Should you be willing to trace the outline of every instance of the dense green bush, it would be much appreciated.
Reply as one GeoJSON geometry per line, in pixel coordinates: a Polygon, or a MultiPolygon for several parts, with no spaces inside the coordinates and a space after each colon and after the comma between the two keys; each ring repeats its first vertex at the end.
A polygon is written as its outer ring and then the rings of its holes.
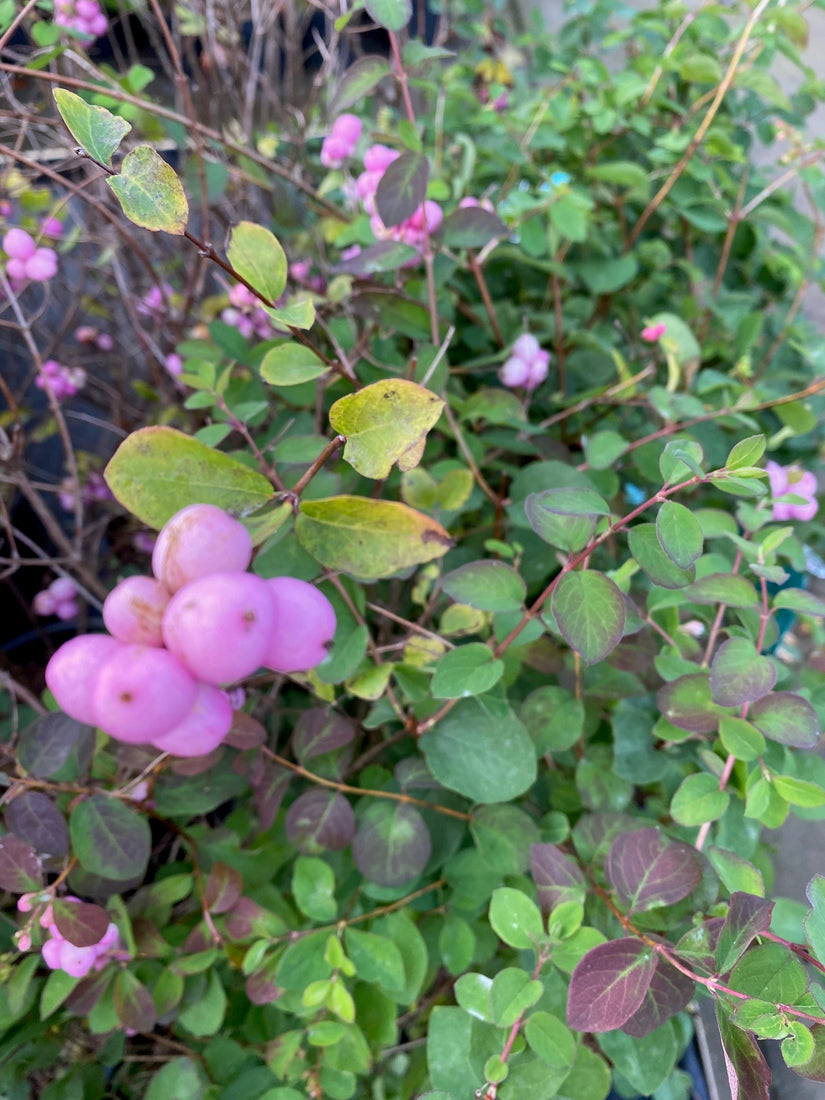
{"type": "Polygon", "coordinates": [[[111,13],[112,60],[81,30],[57,26],[46,5],[1,3],[4,78],[20,130],[4,144],[3,322],[27,363],[2,384],[4,569],[27,601],[47,656],[72,633],[99,633],[101,599],[123,577],[150,573],[151,533],[192,502],[213,503],[244,521],[255,545],[254,573],[310,581],[333,603],[338,624],[329,657],[309,672],[257,672],[243,682],[229,736],[207,756],[179,756],[120,742],[58,710],[38,668],[11,663],[3,728],[6,771],[0,885],[6,893],[0,1009],[0,1086],[7,1097],[449,1100],[605,1100],[609,1092],[687,1100],[691,1083],[678,1064],[691,1038],[694,999],[713,998],[737,1098],[768,1100],[769,1073],[756,1039],[780,1040],[783,1059],[804,1076],[825,1081],[825,877],[810,882],[810,908],[770,897],[773,872],[761,829],[825,816],[825,764],[815,753],[825,702],[820,656],[825,601],[804,588],[810,552],[820,548],[816,503],[822,344],[799,311],[806,288],[819,280],[824,175],[803,128],[822,91],[800,60],[807,24],[793,6],[627,9],[611,0],[577,3],[558,32],[513,32],[504,13],[471,1],[414,38],[404,0],[369,0],[364,14],[290,5],[278,18],[256,6],[140,3],[111,13]],[[46,439],[63,448],[51,482],[24,450],[46,439]],[[795,666],[780,641],[792,616],[811,659],[795,666]],[[798,64],[800,87],[789,93],[770,75],[778,54],[798,64]],[[383,26],[386,54],[364,52],[362,30],[383,26]],[[755,167],[756,142],[777,151],[769,171],[755,167]],[[25,505],[41,526],[33,537],[16,525],[25,505]]]}

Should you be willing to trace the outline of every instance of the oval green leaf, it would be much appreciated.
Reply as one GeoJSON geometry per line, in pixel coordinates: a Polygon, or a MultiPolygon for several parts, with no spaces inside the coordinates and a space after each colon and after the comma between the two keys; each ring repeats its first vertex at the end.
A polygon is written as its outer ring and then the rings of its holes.
{"type": "Polygon", "coordinates": [[[328,369],[319,357],[309,348],[297,343],[289,342],[270,349],[265,355],[260,367],[260,375],[263,381],[276,386],[291,386],[310,381],[326,373],[328,369]]]}
{"type": "Polygon", "coordinates": [[[729,792],[719,789],[718,780],[712,775],[703,773],[688,776],[680,785],[676,791],[671,802],[670,812],[676,822],[685,826],[698,826],[716,820],[722,816],[727,809],[730,799],[729,792]]]}
{"type": "Polygon", "coordinates": [[[275,236],[264,227],[244,220],[232,229],[227,247],[227,256],[234,269],[253,287],[273,304],[285,290],[287,276],[287,263],[283,248],[275,236]]]}
{"type": "Polygon", "coordinates": [[[701,526],[690,509],[674,501],[665,501],[660,507],[656,520],[656,532],[662,549],[675,565],[687,571],[703,553],[703,536],[701,526]]]}
{"type": "Polygon", "coordinates": [[[614,582],[599,572],[589,570],[581,572],[568,572],[561,577],[555,587],[552,599],[552,612],[562,636],[587,664],[593,664],[603,659],[622,639],[626,618],[626,606],[624,596],[614,582]]]}
{"type": "Polygon", "coordinates": [[[131,129],[130,123],[102,107],[90,105],[78,95],[64,89],[54,89],[53,95],[58,111],[74,139],[91,157],[111,168],[111,159],[124,137],[131,129]]]}
{"type": "Polygon", "coordinates": [[[365,7],[369,15],[375,22],[389,31],[396,32],[400,31],[408,25],[412,16],[412,5],[411,0],[366,0],[365,7]]]}
{"type": "Polygon", "coordinates": [[[153,231],[162,231],[177,235],[183,235],[188,217],[188,204],[182,184],[173,169],[149,146],[140,146],[128,153],[122,162],[120,174],[107,179],[107,183],[118,199],[127,218],[140,227],[153,231]]]}
{"type": "Polygon", "coordinates": [[[628,533],[628,541],[630,552],[637,563],[653,583],[661,587],[672,590],[685,587],[695,579],[695,567],[682,568],[663,550],[656,526],[652,523],[643,523],[632,527],[628,533]]]}
{"type": "Polygon", "coordinates": [[[444,555],[454,545],[450,535],[439,523],[401,503],[343,495],[314,501],[303,501],[294,527],[299,543],[321,564],[364,580],[375,580],[444,555]]]}
{"type": "Polygon", "coordinates": [[[431,687],[433,698],[442,699],[466,697],[482,694],[490,689],[500,680],[504,670],[504,662],[494,658],[491,649],[482,643],[470,643],[454,648],[437,661],[431,687]]]}
{"type": "Polygon", "coordinates": [[[495,612],[521,609],[526,595],[526,585],[517,572],[505,563],[497,561],[478,561],[460,567],[444,576],[441,581],[441,587],[450,597],[459,603],[481,610],[495,612]]]}
{"type": "Polygon", "coordinates": [[[444,401],[431,391],[413,382],[402,379],[384,379],[335,401],[330,409],[329,419],[332,429],[348,437],[343,456],[362,476],[378,479],[386,478],[395,462],[403,472],[416,467],[422,455],[427,433],[438,420],[444,407],[444,401]]]}
{"type": "Polygon", "coordinates": [[[117,800],[99,795],[94,795],[75,806],[70,816],[70,833],[74,852],[83,868],[91,873],[105,878],[122,881],[143,875],[147,867],[151,849],[151,835],[148,820],[117,800]]]}

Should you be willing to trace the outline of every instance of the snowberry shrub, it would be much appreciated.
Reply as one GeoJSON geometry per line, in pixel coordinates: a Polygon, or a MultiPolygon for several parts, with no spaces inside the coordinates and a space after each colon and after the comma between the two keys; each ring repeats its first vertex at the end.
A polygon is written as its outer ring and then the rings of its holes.
{"type": "MultiPolygon", "coordinates": [[[[479,3],[467,2],[454,40],[444,16],[431,43],[411,38],[402,0],[365,5],[385,27],[389,55],[350,57],[360,33],[347,15],[310,27],[315,5],[254,26],[249,50],[231,7],[214,27],[180,8],[167,26],[142,15],[180,94],[171,106],[138,64],[119,76],[57,44],[68,79],[43,117],[50,148],[83,148],[89,179],[70,178],[66,243],[83,238],[97,293],[77,294],[55,331],[112,333],[114,382],[83,361],[108,448],[104,486],[90,453],[77,453],[72,403],[51,393],[40,429],[61,445],[67,516],[19,463],[8,476],[54,544],[34,556],[78,581],[85,632],[60,645],[47,622],[46,694],[12,671],[0,877],[11,903],[0,1025],[10,1033],[0,1084],[12,1095],[31,1086],[56,1095],[364,1100],[602,1100],[613,1094],[686,1098],[692,1086],[680,1066],[698,1004],[715,1009],[736,1096],[767,1100],[770,1075],[757,1039],[803,1076],[822,1080],[825,882],[811,881],[806,906],[772,898],[772,867],[761,829],[825,815],[825,766],[816,753],[824,709],[822,599],[809,584],[820,546],[821,352],[799,309],[823,232],[820,156],[798,131],[819,90],[789,95],[772,80],[770,58],[804,45],[804,17],[790,6],[627,12],[598,0],[553,35],[517,33],[479,3]],[[283,94],[304,29],[323,66],[301,104],[283,94]],[[781,146],[782,167],[761,172],[749,159],[751,134],[781,146]],[[811,214],[797,212],[781,185],[797,175],[811,214]],[[185,134],[172,169],[164,144],[185,134]]],[[[6,217],[3,317],[22,336],[35,378],[63,354],[37,312],[69,279],[63,259],[47,284],[17,278],[56,199],[15,194],[6,217]]],[[[22,572],[18,528],[8,525],[8,567],[22,572]]],[[[37,9],[20,17],[38,48],[46,32],[37,9]]],[[[45,87],[47,57],[35,52],[26,80],[45,87]]],[[[73,341],[73,353],[106,356],[97,338],[73,341]]],[[[12,148],[19,172],[40,162],[12,148]]]]}

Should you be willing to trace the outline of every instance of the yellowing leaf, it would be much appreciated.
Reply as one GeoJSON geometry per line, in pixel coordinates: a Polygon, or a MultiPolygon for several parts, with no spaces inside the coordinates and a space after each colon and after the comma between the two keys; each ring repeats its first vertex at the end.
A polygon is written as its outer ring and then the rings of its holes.
{"type": "Polygon", "coordinates": [[[227,249],[227,256],[234,269],[253,287],[273,303],[280,297],[286,287],[287,267],[286,258],[281,244],[271,232],[262,226],[245,221],[232,228],[227,249]]]}
{"type": "Polygon", "coordinates": [[[454,545],[448,532],[436,521],[400,503],[343,495],[319,500],[302,502],[295,524],[296,535],[304,548],[323,565],[365,580],[373,580],[391,575],[403,569],[443,556],[454,545]]]}
{"type": "Polygon", "coordinates": [[[93,158],[110,167],[112,156],[119,146],[122,139],[131,129],[131,125],[124,119],[111,113],[103,107],[91,105],[74,93],[59,88],[54,90],[53,95],[59,112],[75,141],[93,158]]]}
{"type": "Polygon", "coordinates": [[[124,158],[120,174],[107,179],[107,183],[119,200],[124,213],[134,224],[152,231],[162,231],[177,235],[183,235],[188,217],[188,204],[182,184],[173,169],[150,146],[139,146],[124,158]]]}
{"type": "Polygon", "coordinates": [[[362,476],[379,479],[387,477],[395,461],[403,472],[414,468],[421,459],[427,433],[441,415],[444,403],[436,394],[413,382],[401,379],[384,379],[338,400],[330,409],[329,418],[332,429],[348,437],[343,456],[362,476]]]}

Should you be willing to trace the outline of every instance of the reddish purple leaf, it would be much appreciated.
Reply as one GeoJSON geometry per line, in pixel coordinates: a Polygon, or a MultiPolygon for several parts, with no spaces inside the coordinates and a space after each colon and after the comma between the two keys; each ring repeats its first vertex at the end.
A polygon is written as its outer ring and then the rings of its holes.
{"type": "Polygon", "coordinates": [[[695,982],[678,970],[659,955],[650,984],[640,1007],[622,1026],[622,1030],[629,1035],[640,1038],[651,1032],[687,1006],[695,992],[695,982]]]}
{"type": "Polygon", "coordinates": [[[247,897],[240,897],[226,919],[226,932],[232,939],[240,941],[249,939],[268,938],[279,934],[284,931],[284,920],[247,897]]]}
{"type": "Polygon", "coordinates": [[[760,656],[752,642],[745,638],[733,637],[726,641],[714,656],[710,672],[710,686],[714,701],[723,706],[738,706],[761,698],[771,691],[776,681],[777,673],[776,666],[770,658],[760,656]]]}
{"type": "Polygon", "coordinates": [[[544,914],[548,914],[557,906],[563,902],[573,900],[582,900],[585,892],[585,881],[583,873],[575,860],[550,843],[530,845],[530,862],[533,879],[537,889],[539,906],[544,914]]]}
{"type": "Polygon", "coordinates": [[[27,774],[42,778],[49,778],[61,769],[74,752],[80,770],[84,770],[90,760],[94,744],[94,729],[58,711],[42,716],[21,732],[18,750],[18,762],[27,774]]]}
{"type": "Polygon", "coordinates": [[[717,1001],[716,1009],[732,1100],[770,1100],[770,1070],[754,1036],[732,1025],[728,1019],[719,1001],[717,1001]]]}
{"type": "Polygon", "coordinates": [[[41,792],[29,790],[25,790],[16,795],[9,803],[5,812],[5,820],[8,829],[33,847],[35,851],[44,856],[62,857],[67,854],[69,846],[69,833],[65,818],[51,798],[41,792]]]}
{"type": "Polygon", "coordinates": [[[378,214],[386,227],[396,226],[410,218],[425,200],[429,175],[429,164],[426,158],[416,153],[408,152],[403,154],[389,164],[379,181],[375,196],[375,203],[378,214]]]}
{"type": "Polygon", "coordinates": [[[701,882],[702,868],[694,849],[683,843],[671,840],[655,828],[650,827],[619,834],[612,842],[606,865],[606,875],[629,911],[639,912],[658,906],[671,905],[689,895],[701,882]]]}
{"type": "Polygon", "coordinates": [[[621,1028],[640,1008],[650,985],[657,961],[655,952],[640,940],[628,937],[601,944],[587,952],[577,964],[571,977],[567,1008],[567,1023],[574,1030],[584,1032],[602,1032],[621,1028]]]}
{"type": "Polygon", "coordinates": [[[690,929],[679,941],[676,946],[677,954],[688,963],[691,969],[703,971],[708,975],[715,974],[716,970],[715,952],[721,930],[724,925],[724,919],[720,917],[715,917],[707,920],[701,924],[690,929]]]}
{"type": "Polygon", "coordinates": [[[108,988],[113,978],[112,968],[108,968],[97,973],[93,973],[78,984],[67,998],[65,1008],[75,1016],[86,1017],[100,1000],[108,988]]]}
{"type": "Polygon", "coordinates": [[[252,789],[257,815],[262,829],[267,830],[273,825],[290,781],[292,774],[289,770],[259,754],[249,770],[248,777],[252,789]]]}
{"type": "Polygon", "coordinates": [[[118,1019],[125,1029],[130,1029],[136,1032],[147,1033],[153,1030],[156,1020],[156,1013],[153,1001],[148,989],[128,970],[121,970],[115,978],[114,993],[114,1004],[118,1019]]]}
{"type": "Polygon", "coordinates": [[[205,901],[208,907],[213,913],[220,914],[231,910],[238,900],[241,894],[243,882],[240,872],[224,863],[216,862],[210,872],[205,886],[204,895],[205,901]]]}
{"type": "MultiPolygon", "coordinates": [[[[300,763],[314,771],[319,771],[318,767],[309,763],[313,759],[328,755],[351,745],[355,737],[356,726],[353,720],[343,715],[327,711],[319,707],[305,711],[296,723],[291,740],[293,752],[300,763]]],[[[321,774],[326,775],[333,771],[336,778],[340,777],[350,758],[352,753],[338,755],[332,768],[321,769],[321,774]]]]}
{"type": "Polygon", "coordinates": [[[807,1079],[821,1082],[825,1082],[825,1026],[818,1024],[814,1024],[809,1027],[815,1043],[814,1054],[808,1062],[793,1067],[794,1072],[807,1079]]]}
{"type": "Polygon", "coordinates": [[[326,849],[339,850],[344,848],[351,842],[355,832],[355,818],[351,805],[341,793],[318,789],[314,789],[301,794],[290,807],[286,819],[286,831],[288,839],[303,855],[315,855],[326,849]]]}
{"type": "Polygon", "coordinates": [[[709,676],[703,673],[682,676],[662,686],[657,693],[657,704],[662,715],[674,725],[682,729],[698,733],[708,733],[717,730],[720,713],[711,695],[709,676]]]}
{"type": "Polygon", "coordinates": [[[359,821],[352,843],[352,854],[358,870],[371,881],[386,887],[396,887],[415,879],[427,864],[431,851],[430,835],[422,816],[415,807],[396,802],[376,802],[369,806],[359,821]]]}
{"type": "Polygon", "coordinates": [[[267,741],[267,733],[263,724],[243,711],[236,711],[233,717],[232,726],[223,743],[233,748],[244,751],[258,747],[267,741]]]}
{"type": "Polygon", "coordinates": [[[774,903],[763,898],[741,892],[734,892],[731,896],[728,913],[719,936],[715,954],[719,973],[723,974],[731,970],[755,937],[761,933],[769,930],[774,903]]]}
{"type": "Polygon", "coordinates": [[[815,746],[819,740],[820,728],[818,716],[811,704],[797,694],[789,692],[773,692],[753,704],[748,713],[748,719],[767,738],[789,746],[807,748],[815,746]]]}
{"type": "Polygon", "coordinates": [[[32,847],[12,832],[0,837],[0,888],[18,894],[37,891],[41,887],[43,880],[41,863],[32,847]]]}
{"type": "Polygon", "coordinates": [[[597,868],[604,865],[613,838],[621,832],[628,831],[638,827],[638,819],[626,814],[611,812],[599,812],[583,815],[573,828],[572,838],[578,855],[583,864],[592,864],[597,868]]]}
{"type": "Polygon", "coordinates": [[[52,907],[56,925],[62,936],[77,947],[88,947],[100,942],[109,925],[110,921],[108,913],[100,906],[84,902],[59,899],[54,902],[52,907]]]}
{"type": "Polygon", "coordinates": [[[443,242],[450,248],[482,248],[495,238],[507,236],[508,230],[505,224],[493,213],[481,207],[477,206],[456,209],[444,218],[441,229],[443,242]]]}
{"type": "Polygon", "coordinates": [[[259,970],[247,977],[245,985],[246,994],[251,1003],[258,1005],[263,1005],[275,1002],[285,991],[275,983],[275,975],[280,958],[269,959],[259,970]]]}

